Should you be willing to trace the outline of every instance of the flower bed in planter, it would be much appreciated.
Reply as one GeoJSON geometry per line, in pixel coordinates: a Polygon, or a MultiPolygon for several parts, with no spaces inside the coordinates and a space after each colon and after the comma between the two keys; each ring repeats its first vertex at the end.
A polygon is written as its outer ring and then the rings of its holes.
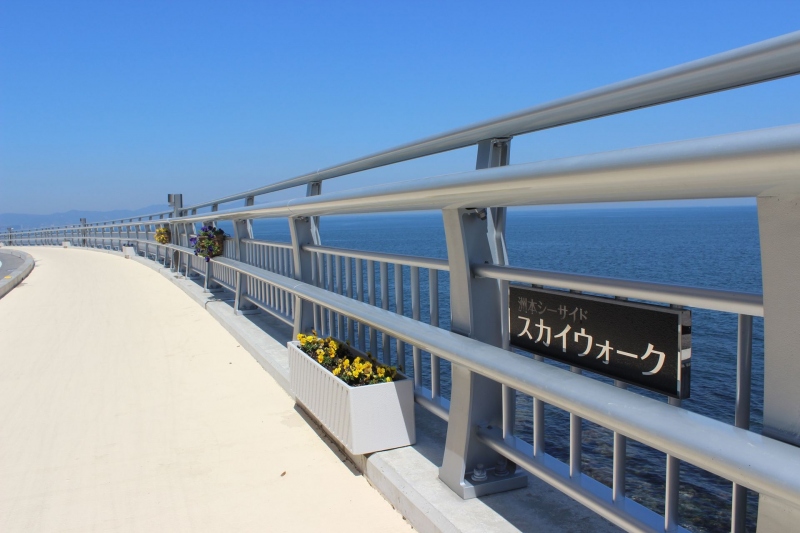
{"type": "Polygon", "coordinates": [[[171,241],[171,230],[167,227],[161,227],[156,229],[154,240],[160,244],[169,244],[171,241]]]}
{"type": "MultiPolygon", "coordinates": [[[[415,444],[414,399],[413,380],[397,372],[393,381],[357,386],[350,386],[300,349],[297,341],[288,343],[291,387],[297,401],[319,420],[333,437],[344,445],[347,450],[357,455],[415,444]]],[[[357,357],[366,358],[349,347],[353,361],[357,357]]]]}
{"type": "Polygon", "coordinates": [[[212,257],[216,257],[223,254],[225,239],[225,234],[223,230],[210,226],[203,226],[198,234],[189,239],[189,244],[194,246],[194,254],[205,259],[208,263],[212,257]]]}

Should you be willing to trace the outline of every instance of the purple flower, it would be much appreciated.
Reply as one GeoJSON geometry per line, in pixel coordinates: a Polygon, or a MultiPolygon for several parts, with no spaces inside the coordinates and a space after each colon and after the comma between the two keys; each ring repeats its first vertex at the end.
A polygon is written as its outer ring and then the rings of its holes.
{"type": "Polygon", "coordinates": [[[193,237],[189,239],[189,242],[191,245],[195,245],[197,242],[197,238],[195,237],[193,237]]]}
{"type": "Polygon", "coordinates": [[[210,261],[210,257],[206,256],[205,259],[206,262],[209,262],[210,261]]]}

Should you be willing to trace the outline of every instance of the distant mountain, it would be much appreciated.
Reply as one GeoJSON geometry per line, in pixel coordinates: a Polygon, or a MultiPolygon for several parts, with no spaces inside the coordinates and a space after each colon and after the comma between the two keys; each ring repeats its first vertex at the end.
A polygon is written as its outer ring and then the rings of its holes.
{"type": "Polygon", "coordinates": [[[16,229],[25,229],[78,224],[81,218],[86,218],[88,222],[100,222],[134,217],[140,215],[166,211],[170,210],[169,205],[154,205],[132,210],[90,211],[73,210],[61,213],[42,215],[7,213],[0,214],[0,232],[9,227],[16,229]]]}

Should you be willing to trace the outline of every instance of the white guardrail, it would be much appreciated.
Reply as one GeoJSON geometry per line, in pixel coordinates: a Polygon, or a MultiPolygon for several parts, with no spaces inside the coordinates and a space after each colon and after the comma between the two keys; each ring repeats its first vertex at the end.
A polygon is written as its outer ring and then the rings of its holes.
{"type": "Polygon", "coordinates": [[[231,290],[238,312],[266,311],[294,327],[295,333],[312,329],[334,335],[399,366],[414,377],[418,404],[448,422],[447,443],[440,478],[464,499],[516,487],[526,482],[524,468],[628,531],[679,531],[679,462],[684,461],[732,482],[731,531],[746,531],[747,490],[759,493],[759,531],[779,531],[800,521],[800,418],[798,414],[800,366],[784,348],[799,343],[797,328],[783,328],[780,318],[800,302],[794,266],[784,264],[784,249],[799,249],[800,125],[789,126],[548,161],[508,166],[509,146],[513,136],[800,73],[800,31],[774,39],[570,97],[253,190],[183,207],[182,195],[169,195],[173,210],[121,220],[6,233],[2,240],[9,245],[71,245],[113,249],[132,244],[138,252],[190,277],[202,278],[206,290],[231,290]],[[682,409],[679,400],[660,401],[543,362],[543,357],[526,358],[508,350],[507,284],[531,285],[738,314],[737,390],[734,426],[682,409]],[[534,270],[507,265],[504,237],[506,206],[730,197],[758,197],[765,295],[534,270]],[[326,247],[319,240],[319,217],[334,214],[376,213],[439,209],[443,214],[448,260],[326,247]],[[321,195],[322,180],[477,144],[476,171],[321,195]],[[660,514],[633,501],[626,492],[627,438],[666,453],[664,511],[660,514]],[[613,483],[609,488],[581,471],[582,419],[613,431],[613,483]],[[749,431],[753,316],[765,316],[765,403],[763,435],[749,431]],[[188,241],[200,225],[224,220],[233,221],[234,233],[226,242],[224,255],[206,262],[194,255],[188,241]],[[570,413],[569,462],[563,462],[546,453],[544,445],[545,403],[570,413]],[[287,218],[291,229],[291,244],[253,239],[252,219],[287,218]],[[532,443],[514,435],[515,399],[525,395],[533,399],[532,443]],[[511,462],[511,475],[488,483],[471,482],[470,473],[480,464],[495,464],[501,457],[511,462]],[[305,184],[306,197],[254,206],[254,197],[305,184]],[[449,401],[443,395],[442,360],[452,363],[449,401]],[[442,297],[449,300],[451,332],[440,328],[442,297]],[[164,245],[153,240],[156,228],[170,226],[173,243],[164,245]],[[241,200],[244,206],[219,210],[220,205],[241,200]],[[449,290],[440,290],[441,275],[449,278],[449,290]]]}

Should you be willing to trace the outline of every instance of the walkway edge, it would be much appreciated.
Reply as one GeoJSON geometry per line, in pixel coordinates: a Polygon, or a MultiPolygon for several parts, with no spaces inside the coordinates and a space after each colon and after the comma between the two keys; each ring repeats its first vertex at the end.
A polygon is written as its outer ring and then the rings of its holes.
{"type": "MultiPolygon", "coordinates": [[[[355,466],[372,486],[418,531],[425,533],[458,533],[462,531],[454,524],[429,500],[412,486],[405,477],[378,453],[368,455],[352,455],[333,441],[331,441],[355,466]]],[[[135,257],[134,260],[158,272],[182,290],[197,303],[205,308],[254,358],[293,399],[288,371],[267,356],[259,346],[258,338],[264,336],[265,332],[245,317],[236,315],[230,307],[216,299],[213,294],[203,293],[198,286],[160,264],[143,257],[135,257]]],[[[121,252],[91,249],[90,250],[122,256],[121,252]]],[[[314,417],[305,413],[319,428],[320,433],[325,434],[314,417]]]]}
{"type": "MultiPolygon", "coordinates": [[[[461,531],[450,521],[429,501],[409,484],[400,473],[385,460],[379,453],[368,456],[351,454],[330,440],[349,459],[375,489],[418,531],[425,533],[457,533],[461,531]]],[[[294,398],[290,384],[290,377],[288,371],[269,358],[259,346],[258,338],[264,336],[265,332],[245,317],[236,315],[230,307],[218,301],[214,295],[200,292],[198,287],[192,283],[179,283],[186,279],[177,275],[168,268],[143,257],[135,257],[136,261],[160,273],[180,288],[197,303],[205,308],[254,358],[276,381],[290,397],[294,398]]],[[[326,435],[316,419],[306,412],[310,420],[319,427],[319,432],[326,435]]],[[[105,251],[117,255],[122,253],[105,251]]]]}
{"type": "Polygon", "coordinates": [[[0,298],[2,298],[23,281],[31,272],[35,265],[33,257],[27,253],[16,250],[4,249],[3,248],[2,253],[11,255],[20,258],[24,260],[23,264],[18,268],[12,272],[9,279],[0,279],[0,298]]]}

